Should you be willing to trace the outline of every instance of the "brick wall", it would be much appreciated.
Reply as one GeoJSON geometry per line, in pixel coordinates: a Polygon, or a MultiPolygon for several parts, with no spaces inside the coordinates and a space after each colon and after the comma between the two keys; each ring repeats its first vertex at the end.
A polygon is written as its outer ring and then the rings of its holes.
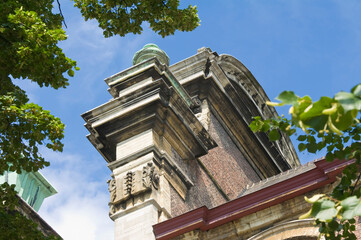
{"type": "Polygon", "coordinates": [[[259,181],[260,179],[219,122],[214,115],[210,114],[210,118],[208,130],[213,139],[217,142],[218,147],[210,150],[208,154],[197,159],[186,161],[182,160],[177,153],[173,151],[173,158],[184,172],[189,176],[194,185],[188,191],[185,200],[180,196],[175,189],[171,187],[171,204],[172,218],[186,212],[202,206],[206,206],[212,208],[224,203],[229,199],[233,199],[237,197],[248,184],[259,181]]]}
{"type": "Polygon", "coordinates": [[[247,184],[259,181],[259,177],[247,161],[233,141],[213,114],[211,114],[210,117],[209,132],[213,139],[217,142],[218,146],[217,148],[211,149],[207,155],[201,157],[200,160],[218,183],[230,199],[234,199],[240,194],[247,184]]]}

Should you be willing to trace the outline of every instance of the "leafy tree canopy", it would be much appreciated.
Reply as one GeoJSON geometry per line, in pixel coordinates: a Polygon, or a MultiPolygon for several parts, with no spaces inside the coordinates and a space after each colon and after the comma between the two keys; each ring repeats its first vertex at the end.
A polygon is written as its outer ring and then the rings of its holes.
{"type": "Polygon", "coordinates": [[[298,135],[298,147],[299,151],[306,151],[313,153],[326,149],[326,160],[331,161],[338,159],[351,162],[344,170],[340,183],[335,188],[331,194],[318,194],[305,200],[312,204],[312,209],[299,218],[314,218],[319,227],[320,233],[327,239],[356,239],[354,232],[356,228],[355,223],[355,216],[361,216],[361,190],[359,182],[361,175],[360,171],[361,167],[361,126],[360,122],[361,102],[361,84],[358,84],[348,92],[343,91],[336,94],[333,98],[327,97],[321,97],[318,101],[314,101],[308,96],[300,97],[296,95],[291,91],[284,91],[277,97],[278,103],[271,102],[267,102],[268,105],[275,106],[291,105],[289,112],[292,115],[290,119],[282,117],[275,119],[270,119],[262,120],[261,117],[256,117],[249,127],[255,132],[268,132],[270,140],[276,140],[280,138],[279,130],[286,132],[289,136],[300,132],[304,132],[298,135]]]}
{"type": "MultiPolygon", "coordinates": [[[[0,160],[0,174],[7,170],[19,172],[26,171],[36,171],[50,164],[39,153],[39,146],[43,145],[55,151],[62,151],[63,145],[60,141],[63,137],[64,125],[59,118],[55,117],[38,105],[30,102],[25,92],[11,81],[16,78],[29,80],[37,83],[41,87],[46,85],[56,89],[68,86],[68,80],[64,74],[74,76],[74,70],[78,70],[76,62],[66,57],[61,48],[57,47],[58,42],[67,39],[62,26],[62,17],[52,12],[53,2],[48,0],[26,1],[6,0],[0,2],[0,160]]],[[[36,225],[15,210],[17,205],[17,199],[14,188],[6,183],[0,186],[0,217],[1,235],[10,239],[43,239],[42,233],[38,231],[36,225]]]]}
{"type": "Polygon", "coordinates": [[[129,33],[140,34],[143,30],[141,26],[143,22],[149,22],[151,29],[163,37],[170,35],[173,35],[176,30],[183,31],[192,31],[198,26],[200,21],[197,14],[197,10],[195,6],[189,6],[184,9],[178,9],[179,5],[179,0],[123,0],[119,1],[113,0],[74,0],[75,6],[79,8],[86,20],[91,19],[95,19],[99,22],[99,27],[103,29],[103,33],[105,37],[109,37],[115,35],[123,36],[129,33]]]}
{"type": "Polygon", "coordinates": [[[52,13],[52,1],[47,0],[29,1],[21,1],[9,0],[0,3],[0,79],[1,83],[0,94],[0,172],[10,169],[19,173],[23,170],[30,171],[35,171],[49,164],[41,156],[38,151],[38,146],[44,144],[51,149],[61,151],[63,146],[60,141],[63,137],[63,130],[64,126],[61,121],[39,106],[29,102],[26,93],[13,83],[12,79],[17,78],[31,80],[41,86],[50,86],[56,89],[68,86],[68,80],[63,74],[67,72],[69,76],[73,76],[76,69],[76,62],[66,57],[61,48],[57,47],[58,42],[67,39],[63,28],[61,15],[52,13]]]}
{"type": "MultiPolygon", "coordinates": [[[[36,83],[41,87],[64,88],[68,85],[68,77],[74,77],[74,70],[80,70],[76,66],[76,62],[65,56],[61,48],[57,46],[58,42],[67,39],[65,32],[62,28],[63,17],[53,11],[54,0],[5,0],[0,2],[0,174],[6,171],[36,171],[50,164],[39,154],[39,146],[43,145],[55,151],[62,151],[63,145],[61,141],[64,136],[64,125],[59,118],[55,117],[38,105],[30,102],[25,92],[13,83],[13,79],[26,79],[36,83]]],[[[142,30],[141,24],[145,21],[150,23],[150,27],[162,36],[174,34],[175,30],[186,31],[191,31],[199,25],[199,21],[196,8],[191,6],[185,9],[178,9],[179,1],[175,0],[162,1],[158,0],[130,0],[124,1],[102,0],[74,0],[76,7],[80,8],[85,19],[97,19],[100,27],[104,30],[104,36],[109,37],[115,35],[123,36],[128,33],[140,34],[142,30]]],[[[16,201],[14,187],[5,183],[0,186],[0,226],[9,226],[1,229],[2,236],[7,236],[11,239],[41,239],[35,226],[20,214],[15,211],[16,201]],[[30,226],[23,232],[24,225],[30,226]]]]}

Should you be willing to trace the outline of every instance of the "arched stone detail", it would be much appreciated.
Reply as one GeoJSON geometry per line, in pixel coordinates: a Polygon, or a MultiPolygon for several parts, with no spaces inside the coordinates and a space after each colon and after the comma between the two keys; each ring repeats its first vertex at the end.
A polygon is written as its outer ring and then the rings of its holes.
{"type": "MultiPolygon", "coordinates": [[[[252,121],[252,117],[256,116],[260,116],[264,119],[274,118],[279,117],[274,107],[265,104],[269,99],[264,90],[252,74],[241,62],[231,55],[223,54],[217,58],[217,63],[229,80],[239,97],[242,110],[243,117],[249,125],[252,121]]],[[[298,157],[292,144],[290,144],[290,139],[284,132],[280,132],[281,138],[277,141],[271,143],[278,149],[282,155],[281,158],[285,159],[292,168],[299,165],[298,157]]]]}
{"type": "Polygon", "coordinates": [[[314,219],[307,219],[305,220],[298,220],[286,222],[267,229],[255,235],[247,240],[317,240],[319,235],[318,228],[314,226],[314,219]]]}
{"type": "Polygon", "coordinates": [[[255,105],[258,110],[257,114],[265,118],[269,118],[278,116],[274,108],[266,105],[265,104],[266,101],[269,101],[269,99],[261,86],[249,70],[238,60],[232,56],[225,54],[221,54],[217,60],[217,62],[231,82],[233,86],[239,94],[243,94],[247,95],[249,100],[250,100],[249,104],[255,105]]]}

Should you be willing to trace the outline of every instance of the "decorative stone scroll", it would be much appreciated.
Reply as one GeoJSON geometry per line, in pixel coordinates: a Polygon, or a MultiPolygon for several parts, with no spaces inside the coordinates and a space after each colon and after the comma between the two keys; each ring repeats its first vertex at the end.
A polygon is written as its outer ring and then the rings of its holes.
{"type": "Polygon", "coordinates": [[[151,162],[150,162],[145,166],[143,168],[143,177],[142,175],[143,184],[146,188],[151,189],[152,185],[154,189],[158,190],[159,182],[159,175],[155,169],[155,168],[151,162]]]}
{"type": "Polygon", "coordinates": [[[117,206],[125,202],[132,197],[137,196],[143,193],[152,191],[152,189],[158,190],[159,186],[159,176],[158,172],[152,162],[148,162],[146,166],[143,167],[143,171],[139,170],[127,172],[123,178],[115,179],[108,180],[108,189],[110,193],[110,214],[114,214],[116,212],[117,206]]]}
{"type": "Polygon", "coordinates": [[[108,183],[108,189],[110,193],[110,198],[112,203],[116,198],[116,183],[115,179],[112,179],[107,181],[108,183]]]}

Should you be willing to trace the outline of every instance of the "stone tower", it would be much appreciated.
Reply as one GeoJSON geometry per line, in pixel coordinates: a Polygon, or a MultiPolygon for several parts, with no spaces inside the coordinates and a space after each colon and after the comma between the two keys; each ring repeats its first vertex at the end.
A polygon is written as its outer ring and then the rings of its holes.
{"type": "Polygon", "coordinates": [[[275,175],[299,165],[296,153],[288,137],[284,134],[278,142],[270,142],[266,134],[254,134],[248,127],[254,115],[268,118],[278,116],[274,109],[264,104],[268,98],[260,85],[246,67],[231,55],[219,55],[208,48],[199,49],[197,54],[171,66],[167,55],[154,44],[148,44],[136,53],[133,60],[133,66],[106,79],[112,99],[108,102],[82,115],[90,133],[87,137],[107,162],[113,177],[109,180],[110,202],[110,217],[115,223],[115,239],[154,239],[152,225],[167,219],[175,217],[193,209],[203,206],[211,208],[236,198],[242,193],[247,185],[275,175]]]}

